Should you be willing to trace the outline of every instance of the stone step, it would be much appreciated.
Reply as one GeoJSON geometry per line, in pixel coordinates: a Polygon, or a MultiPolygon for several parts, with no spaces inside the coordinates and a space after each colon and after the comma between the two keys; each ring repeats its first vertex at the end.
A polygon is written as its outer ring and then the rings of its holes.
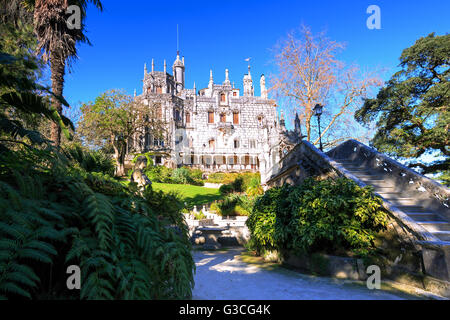
{"type": "Polygon", "coordinates": [[[394,205],[399,209],[403,211],[403,212],[407,214],[410,212],[429,212],[430,210],[420,205],[403,205],[399,204],[401,205],[394,205]]]}
{"type": "Polygon", "coordinates": [[[430,232],[445,231],[450,231],[450,223],[443,221],[418,221],[417,223],[423,227],[428,231],[430,232]]]}
{"type": "Polygon", "coordinates": [[[374,188],[376,193],[390,192],[395,190],[395,186],[391,185],[383,184],[379,184],[373,183],[375,184],[371,184],[374,188]]]}
{"type": "Polygon", "coordinates": [[[348,163],[354,163],[354,160],[344,159],[332,159],[335,161],[341,163],[345,163],[343,162],[348,163]]]}
{"type": "Polygon", "coordinates": [[[396,206],[400,205],[403,206],[412,206],[419,205],[417,202],[417,200],[412,198],[393,198],[388,200],[396,206]]]}
{"type": "Polygon", "coordinates": [[[436,214],[432,212],[408,212],[407,215],[417,221],[425,221],[429,222],[436,221],[442,221],[442,218],[436,214]]]}
{"type": "Polygon", "coordinates": [[[443,241],[450,241],[450,231],[436,231],[431,233],[439,239],[443,241]]]}
{"type": "Polygon", "coordinates": [[[397,198],[401,198],[404,194],[400,192],[384,192],[384,189],[383,192],[378,192],[380,196],[382,196],[384,199],[389,200],[397,198]]]}

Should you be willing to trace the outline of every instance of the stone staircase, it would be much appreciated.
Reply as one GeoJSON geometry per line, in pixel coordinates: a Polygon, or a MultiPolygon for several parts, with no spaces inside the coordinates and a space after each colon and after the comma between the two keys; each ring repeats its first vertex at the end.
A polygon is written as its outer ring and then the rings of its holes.
{"type": "Polygon", "coordinates": [[[432,179],[422,175],[374,149],[355,140],[348,140],[325,153],[320,151],[310,142],[303,140],[265,171],[261,173],[261,180],[265,189],[286,184],[295,185],[312,176],[318,176],[327,178],[344,177],[354,180],[360,186],[372,185],[375,191],[383,200],[383,206],[402,229],[406,240],[414,245],[414,254],[420,255],[422,272],[428,276],[444,281],[450,285],[450,190],[432,179]]]}
{"type": "Polygon", "coordinates": [[[436,238],[439,240],[433,243],[443,245],[450,245],[450,221],[438,212],[424,205],[424,200],[418,194],[414,194],[410,191],[400,190],[394,183],[390,181],[391,172],[381,172],[372,170],[366,166],[362,166],[356,161],[345,159],[332,159],[338,164],[345,168],[349,172],[367,185],[374,186],[374,191],[386,201],[390,203],[403,212],[436,238]]]}

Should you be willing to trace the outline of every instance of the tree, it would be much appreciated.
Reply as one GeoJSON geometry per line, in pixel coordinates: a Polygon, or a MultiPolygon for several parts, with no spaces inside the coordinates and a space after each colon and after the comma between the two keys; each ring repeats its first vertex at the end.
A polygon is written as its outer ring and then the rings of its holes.
{"type": "MultiPolygon", "coordinates": [[[[50,63],[52,90],[56,96],[63,96],[63,91],[64,79],[66,64],[77,57],[77,50],[76,45],[80,42],[91,44],[84,33],[87,3],[92,3],[101,11],[103,6],[99,0],[36,0],[34,4],[34,27],[38,42],[38,51],[43,51],[43,60],[50,63]],[[67,12],[67,8],[71,5],[77,5],[80,11],[80,28],[70,26],[67,22],[70,16],[67,12]]],[[[61,136],[61,132],[60,128],[56,123],[52,123],[51,130],[51,138],[54,142],[55,146],[59,147],[61,136]]],[[[53,98],[52,103],[53,106],[61,115],[62,111],[62,105],[59,99],[53,98]]],[[[29,0],[27,2],[29,7],[33,7],[33,2],[29,0]]]]}
{"type": "Polygon", "coordinates": [[[289,32],[287,37],[278,42],[274,49],[275,57],[275,63],[278,69],[278,74],[271,76],[272,85],[271,90],[275,92],[277,96],[288,102],[288,109],[293,114],[298,113],[306,128],[306,139],[317,145],[319,138],[312,130],[313,107],[318,103],[327,106],[321,119],[326,125],[321,134],[325,147],[332,147],[344,139],[355,138],[359,134],[354,130],[355,124],[353,117],[354,110],[358,108],[362,102],[361,98],[365,97],[371,88],[381,85],[381,81],[372,72],[364,74],[357,65],[353,65],[348,67],[336,57],[339,52],[344,49],[344,44],[333,41],[327,38],[324,32],[314,35],[308,27],[302,25],[299,38],[296,31],[289,32]]]}
{"type": "Polygon", "coordinates": [[[22,6],[22,0],[0,0],[3,11],[0,17],[0,108],[0,152],[10,149],[16,149],[22,146],[29,148],[34,144],[46,144],[47,140],[38,130],[39,124],[44,121],[52,121],[64,130],[66,137],[70,138],[68,128],[73,128],[72,123],[65,117],[59,114],[49,106],[52,97],[56,99],[62,104],[68,105],[62,97],[54,95],[48,88],[38,84],[44,65],[42,61],[33,53],[36,46],[36,39],[33,33],[32,14],[22,6]]]}
{"type": "Polygon", "coordinates": [[[400,58],[400,71],[396,72],[380,91],[375,99],[367,99],[362,107],[357,112],[355,116],[358,121],[364,124],[376,122],[377,131],[371,143],[381,151],[396,157],[402,157],[416,160],[408,166],[421,168],[423,173],[445,173],[448,179],[450,164],[450,132],[450,114],[449,110],[450,96],[450,35],[436,36],[432,33],[427,36],[417,40],[414,45],[404,50],[400,58]],[[436,160],[429,163],[424,163],[417,158],[429,153],[434,156],[436,160]]]}
{"type": "Polygon", "coordinates": [[[150,131],[154,137],[160,137],[164,129],[164,122],[159,118],[158,111],[158,104],[146,105],[141,101],[118,90],[111,90],[102,94],[95,99],[94,103],[83,104],[81,108],[82,114],[79,124],[78,130],[84,142],[95,147],[103,147],[112,146],[114,150],[116,165],[116,175],[121,176],[125,174],[124,169],[124,164],[128,142],[136,136],[144,135],[150,131]]]}

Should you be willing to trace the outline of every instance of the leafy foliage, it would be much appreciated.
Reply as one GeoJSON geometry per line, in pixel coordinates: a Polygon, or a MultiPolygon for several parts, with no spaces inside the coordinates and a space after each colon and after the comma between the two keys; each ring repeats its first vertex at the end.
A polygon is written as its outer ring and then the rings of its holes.
{"type": "Polygon", "coordinates": [[[244,195],[231,194],[227,196],[222,200],[216,201],[211,205],[210,210],[215,211],[218,215],[225,216],[247,216],[251,211],[255,200],[244,195]]]}
{"type": "Polygon", "coordinates": [[[64,152],[69,159],[73,160],[83,169],[88,172],[99,172],[110,175],[110,176],[114,175],[114,161],[110,155],[105,153],[100,150],[94,151],[90,151],[78,144],[74,144],[65,148],[64,147],[64,152]]]}
{"type": "MultiPolygon", "coordinates": [[[[22,173],[10,170],[8,165],[12,158],[2,158],[2,173],[0,181],[0,274],[0,295],[10,298],[20,296],[31,298],[54,298],[59,297],[89,299],[167,299],[190,298],[193,281],[192,272],[194,265],[190,252],[187,230],[182,220],[181,203],[169,195],[146,190],[143,197],[138,196],[111,178],[100,173],[91,173],[67,167],[68,159],[58,159],[47,153],[47,160],[53,163],[45,170],[38,170],[22,173]],[[82,278],[79,296],[65,288],[65,268],[72,264],[80,265],[82,278]],[[101,188],[96,185],[97,181],[103,181],[101,188]],[[116,186],[105,189],[105,185],[116,186]]],[[[23,160],[30,157],[24,150],[20,155],[23,160]]]]}
{"type": "Polygon", "coordinates": [[[27,128],[27,122],[18,120],[18,115],[44,116],[62,125],[71,123],[49,107],[45,95],[56,97],[47,89],[37,86],[33,77],[28,73],[16,72],[25,66],[22,59],[0,52],[0,198],[0,298],[91,299],[181,299],[190,298],[193,284],[193,271],[195,267],[190,251],[187,228],[180,212],[181,204],[177,198],[147,189],[142,196],[132,188],[126,187],[105,173],[111,170],[110,159],[97,152],[88,152],[77,146],[65,148],[64,153],[56,150],[45,140],[40,132],[27,128]],[[66,289],[66,268],[74,264],[81,267],[81,291],[66,289]]]}
{"type": "Polygon", "coordinates": [[[173,169],[163,166],[149,166],[145,169],[145,173],[149,178],[149,179],[155,182],[165,183],[180,184],[188,184],[193,185],[202,186],[205,184],[202,180],[202,171],[198,169],[192,169],[187,167],[183,167],[175,169],[173,169]]]}
{"type": "Polygon", "coordinates": [[[292,250],[300,252],[312,252],[325,251],[329,253],[343,253],[347,250],[351,250],[360,255],[368,255],[374,248],[375,233],[385,229],[387,225],[387,216],[381,205],[381,200],[373,195],[373,190],[369,187],[362,188],[352,181],[344,178],[317,181],[312,179],[305,180],[300,186],[285,186],[270,189],[262,196],[257,199],[247,222],[252,236],[252,244],[257,251],[274,249],[285,250],[292,250]]]}
{"type": "Polygon", "coordinates": [[[414,45],[404,50],[400,58],[400,65],[403,69],[396,73],[379,92],[376,99],[367,99],[362,108],[358,110],[355,116],[358,121],[365,124],[376,121],[377,131],[372,141],[373,145],[381,151],[397,157],[412,158],[417,158],[425,154],[432,154],[437,159],[429,164],[414,162],[409,166],[422,168],[424,173],[448,173],[450,169],[450,148],[450,113],[448,107],[450,103],[450,35],[437,36],[433,33],[425,37],[418,39],[414,45]]]}
{"type": "Polygon", "coordinates": [[[120,90],[109,90],[96,98],[94,102],[83,104],[81,108],[82,114],[79,124],[79,133],[90,146],[100,147],[104,147],[108,145],[113,147],[115,155],[117,169],[116,174],[120,176],[124,175],[124,164],[127,148],[129,149],[128,142],[137,135],[143,136],[151,131],[152,136],[159,137],[164,129],[164,123],[158,118],[157,113],[158,105],[146,105],[141,101],[136,99],[120,90]]]}

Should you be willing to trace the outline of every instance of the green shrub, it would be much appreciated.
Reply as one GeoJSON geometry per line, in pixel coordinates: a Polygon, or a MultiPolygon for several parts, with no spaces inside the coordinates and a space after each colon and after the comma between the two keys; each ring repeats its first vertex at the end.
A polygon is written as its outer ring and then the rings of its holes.
{"type": "Polygon", "coordinates": [[[71,160],[45,151],[24,149],[0,154],[0,263],[0,298],[9,298],[56,299],[185,299],[190,297],[193,284],[193,271],[195,267],[190,251],[188,233],[180,212],[182,205],[175,196],[155,192],[147,187],[143,198],[107,175],[99,172],[90,172],[71,166],[71,160]],[[66,286],[66,267],[73,264],[80,266],[82,278],[82,290],[68,290],[66,286]],[[22,172],[12,170],[13,165],[20,165],[22,172]]]}
{"type": "Polygon", "coordinates": [[[204,214],[202,210],[196,213],[194,213],[194,219],[197,220],[201,220],[206,219],[206,215],[204,214]]]}
{"type": "Polygon", "coordinates": [[[150,180],[154,182],[167,183],[173,183],[173,178],[172,180],[173,172],[174,170],[170,168],[163,166],[150,166],[152,167],[147,167],[144,171],[147,176],[150,180]]]}
{"type": "Polygon", "coordinates": [[[233,188],[234,192],[238,192],[239,193],[244,191],[243,189],[244,185],[244,181],[243,177],[238,176],[231,184],[232,188],[233,188]]]}
{"type": "Polygon", "coordinates": [[[253,205],[253,202],[243,195],[231,194],[224,199],[220,201],[216,201],[211,205],[210,210],[215,211],[218,215],[225,216],[247,216],[250,212],[253,205]]]}
{"type": "Polygon", "coordinates": [[[267,249],[290,250],[309,253],[323,251],[327,253],[343,253],[349,250],[358,255],[365,256],[374,250],[375,235],[387,227],[387,216],[381,205],[381,199],[375,196],[371,187],[361,188],[351,180],[343,178],[318,181],[313,179],[307,179],[299,186],[290,186],[286,185],[280,188],[272,188],[256,200],[255,205],[247,223],[253,238],[253,243],[256,250],[267,249]]]}
{"type": "Polygon", "coordinates": [[[219,187],[219,192],[224,195],[226,195],[234,192],[233,186],[228,184],[224,184],[219,187]]]}
{"type": "Polygon", "coordinates": [[[78,144],[73,144],[69,146],[66,146],[63,150],[64,154],[75,164],[84,170],[88,172],[99,172],[113,176],[115,169],[114,161],[111,155],[107,154],[102,151],[92,151],[85,148],[78,144]]]}
{"type": "Polygon", "coordinates": [[[173,183],[182,184],[189,184],[194,181],[193,180],[191,177],[190,172],[186,167],[182,167],[174,170],[172,174],[172,181],[173,183]]]}
{"type": "Polygon", "coordinates": [[[264,193],[263,189],[261,185],[260,176],[256,176],[251,178],[245,189],[246,194],[251,197],[263,194],[264,193]]]}

